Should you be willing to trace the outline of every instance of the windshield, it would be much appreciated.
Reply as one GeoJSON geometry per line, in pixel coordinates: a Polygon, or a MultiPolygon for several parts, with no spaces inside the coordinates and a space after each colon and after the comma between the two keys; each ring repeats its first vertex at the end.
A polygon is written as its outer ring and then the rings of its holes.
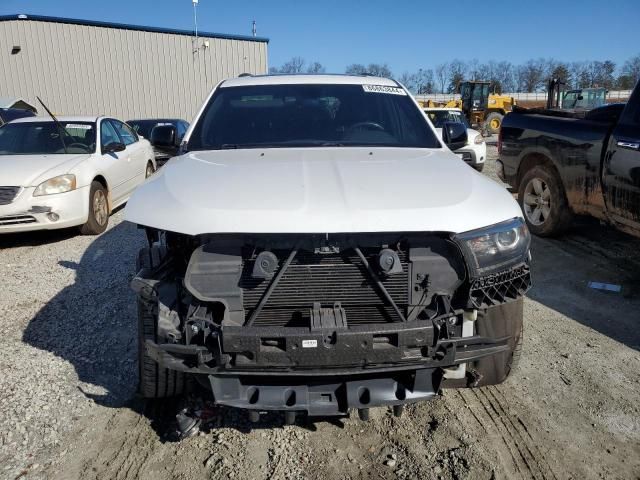
{"type": "Polygon", "coordinates": [[[133,120],[126,122],[137,134],[146,138],[150,138],[152,130],[155,126],[176,125],[176,122],[171,121],[167,120],[133,120]]]}
{"type": "Polygon", "coordinates": [[[435,128],[443,128],[445,122],[451,122],[460,123],[466,126],[466,128],[471,128],[465,116],[460,111],[450,110],[425,110],[425,112],[433,124],[435,128]]]}
{"type": "Polygon", "coordinates": [[[60,154],[78,154],[95,152],[96,146],[95,123],[83,122],[60,122],[64,129],[63,133],[55,122],[41,122],[17,123],[9,123],[0,128],[0,155],[60,154]]]}
{"type": "Polygon", "coordinates": [[[214,95],[206,107],[191,136],[188,150],[203,150],[232,148],[342,146],[383,146],[429,148],[439,148],[440,144],[412,99],[401,88],[369,85],[328,85],[295,84],[291,85],[263,85],[220,88],[214,95]]]}

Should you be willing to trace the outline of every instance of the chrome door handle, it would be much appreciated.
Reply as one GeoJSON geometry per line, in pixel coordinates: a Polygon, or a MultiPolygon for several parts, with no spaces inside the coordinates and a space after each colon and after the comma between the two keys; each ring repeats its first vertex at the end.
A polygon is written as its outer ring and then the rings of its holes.
{"type": "Polygon", "coordinates": [[[617,141],[617,146],[621,148],[633,150],[640,150],[640,143],[636,142],[624,141],[617,141]]]}

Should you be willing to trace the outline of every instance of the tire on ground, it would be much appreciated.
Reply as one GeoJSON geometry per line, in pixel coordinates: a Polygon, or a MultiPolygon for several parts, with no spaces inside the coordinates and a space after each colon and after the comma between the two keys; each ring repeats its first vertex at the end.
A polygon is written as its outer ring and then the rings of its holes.
{"type": "Polygon", "coordinates": [[[108,225],[108,217],[103,226],[98,221],[96,220],[93,207],[94,197],[97,191],[102,191],[105,199],[108,199],[108,192],[102,183],[94,180],[91,184],[89,195],[89,210],[87,222],[79,227],[82,235],[97,235],[105,231],[108,225]]]}
{"type": "Polygon", "coordinates": [[[482,336],[490,338],[499,338],[509,336],[509,350],[499,354],[483,358],[468,365],[469,369],[477,375],[473,386],[495,385],[504,382],[510,374],[516,369],[521,355],[523,338],[523,298],[518,300],[490,308],[485,311],[479,311],[476,323],[476,334],[482,336]]]}
{"type": "Polygon", "coordinates": [[[497,112],[491,112],[486,118],[485,122],[486,128],[487,131],[492,134],[496,134],[499,133],[501,125],[502,125],[503,115],[497,112]],[[497,119],[499,122],[499,126],[496,128],[492,128],[491,125],[492,121],[497,119]]]}
{"type": "MultiPolygon", "coordinates": [[[[139,388],[140,394],[146,398],[164,398],[184,394],[188,389],[188,376],[182,372],[163,368],[146,353],[145,340],[151,340],[157,343],[158,321],[158,306],[157,299],[150,299],[138,294],[137,302],[138,306],[138,336],[139,388]]],[[[138,256],[138,268],[152,269],[158,266],[166,255],[165,247],[155,246],[141,249],[138,256]]]]}
{"type": "Polygon", "coordinates": [[[561,234],[569,228],[572,222],[573,214],[568,204],[565,191],[561,181],[554,169],[546,165],[539,164],[535,166],[526,172],[522,176],[518,189],[518,200],[524,215],[528,228],[534,234],[541,237],[548,237],[557,236],[561,234]],[[524,201],[524,193],[526,186],[533,178],[539,178],[545,182],[550,190],[551,196],[550,213],[548,218],[540,225],[536,225],[531,223],[525,212],[524,201]]]}

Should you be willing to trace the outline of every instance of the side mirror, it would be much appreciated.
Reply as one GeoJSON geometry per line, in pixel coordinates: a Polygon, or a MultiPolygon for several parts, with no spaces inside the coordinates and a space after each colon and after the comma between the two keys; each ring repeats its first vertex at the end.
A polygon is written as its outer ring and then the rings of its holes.
{"type": "Polygon", "coordinates": [[[467,130],[466,126],[460,123],[452,122],[447,122],[443,125],[442,132],[442,138],[444,142],[450,150],[454,151],[463,147],[467,144],[468,140],[467,130]]]}
{"type": "Polygon", "coordinates": [[[106,145],[102,148],[103,153],[114,153],[123,151],[126,149],[126,145],[122,143],[117,142],[113,142],[106,145]]]}
{"type": "Polygon", "coordinates": [[[175,155],[177,153],[180,143],[178,136],[176,127],[172,125],[155,126],[151,132],[150,139],[151,144],[159,150],[171,155],[175,155]]]}

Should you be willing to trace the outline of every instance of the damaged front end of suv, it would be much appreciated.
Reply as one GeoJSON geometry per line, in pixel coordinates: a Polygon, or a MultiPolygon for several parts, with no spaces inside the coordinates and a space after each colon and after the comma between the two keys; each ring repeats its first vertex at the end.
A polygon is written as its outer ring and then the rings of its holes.
{"type": "Polygon", "coordinates": [[[366,419],[371,407],[391,406],[398,415],[405,404],[432,399],[442,387],[471,387],[500,383],[508,376],[521,349],[523,296],[530,287],[530,237],[518,205],[504,188],[466,166],[446,146],[456,144],[456,128],[446,128],[444,146],[413,98],[395,81],[370,77],[316,76],[280,76],[235,78],[216,87],[187,134],[181,152],[135,192],[126,209],[126,219],[144,228],[150,245],[140,252],[137,275],[132,282],[139,304],[140,390],[145,397],[156,398],[182,394],[192,379],[210,391],[216,404],[248,410],[253,421],[264,411],[283,411],[288,423],[299,413],[314,416],[346,415],[354,408],[366,419]]]}
{"type": "Polygon", "coordinates": [[[365,415],[368,408],[385,405],[399,406],[433,397],[445,381],[461,387],[501,382],[509,373],[514,351],[522,337],[522,303],[518,301],[530,286],[528,232],[520,218],[487,229],[456,235],[430,233],[206,235],[194,237],[149,230],[152,246],[141,251],[140,270],[132,284],[139,296],[144,357],[140,368],[165,370],[166,376],[141,376],[143,393],[154,398],[178,393],[184,384],[184,374],[193,375],[211,389],[216,403],[254,411],[275,410],[321,415],[343,415],[355,407],[365,415]]]}

